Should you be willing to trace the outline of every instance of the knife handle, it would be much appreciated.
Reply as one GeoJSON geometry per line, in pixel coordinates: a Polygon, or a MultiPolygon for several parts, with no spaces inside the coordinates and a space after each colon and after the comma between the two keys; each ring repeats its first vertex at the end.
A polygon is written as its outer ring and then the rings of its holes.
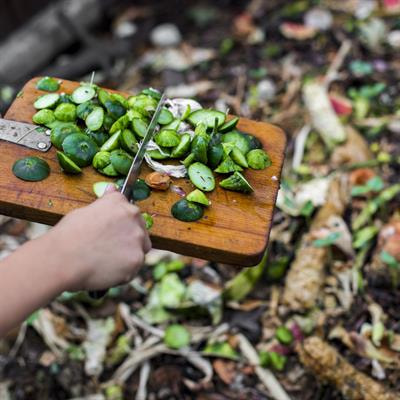
{"type": "Polygon", "coordinates": [[[96,299],[100,299],[104,297],[107,294],[108,290],[98,290],[96,291],[89,291],[88,293],[91,298],[96,299]]]}

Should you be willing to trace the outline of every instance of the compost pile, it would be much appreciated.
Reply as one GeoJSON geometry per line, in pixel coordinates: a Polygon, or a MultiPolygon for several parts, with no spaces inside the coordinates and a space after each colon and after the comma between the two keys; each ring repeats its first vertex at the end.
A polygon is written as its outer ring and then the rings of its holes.
{"type": "MultiPolygon", "coordinates": [[[[111,289],[105,299],[93,300],[85,293],[66,293],[32,316],[0,343],[0,399],[85,399],[96,400],[145,399],[400,399],[400,181],[400,2],[395,0],[307,1],[250,1],[193,2],[184,7],[162,1],[118,9],[112,24],[113,34],[126,35],[137,46],[114,61],[108,74],[96,70],[95,83],[137,94],[148,87],[165,88],[168,97],[194,98],[205,107],[275,123],[288,133],[287,155],[268,251],[260,264],[247,270],[155,250],[147,256],[145,267],[129,285],[111,289]],[[140,45],[134,38],[140,34],[140,45]]],[[[44,233],[48,227],[1,217],[0,254],[3,258],[25,241],[44,233]]],[[[74,78],[89,82],[90,71],[74,78]]]]}

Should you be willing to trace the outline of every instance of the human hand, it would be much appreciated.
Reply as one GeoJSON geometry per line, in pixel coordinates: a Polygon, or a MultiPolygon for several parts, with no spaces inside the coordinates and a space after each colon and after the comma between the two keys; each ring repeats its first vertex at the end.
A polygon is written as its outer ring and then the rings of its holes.
{"type": "Polygon", "coordinates": [[[88,206],[73,211],[64,217],[48,234],[46,240],[51,241],[60,261],[60,268],[68,269],[67,276],[69,276],[66,290],[72,291],[79,290],[96,290],[103,289],[129,282],[136,274],[138,270],[143,264],[145,255],[151,248],[151,242],[139,209],[127,201],[125,197],[110,186],[105,195],[88,206]]]}

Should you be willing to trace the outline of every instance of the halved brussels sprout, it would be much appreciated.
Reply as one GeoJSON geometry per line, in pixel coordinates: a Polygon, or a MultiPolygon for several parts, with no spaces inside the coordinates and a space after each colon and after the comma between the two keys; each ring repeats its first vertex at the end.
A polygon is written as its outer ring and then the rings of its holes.
{"type": "Polygon", "coordinates": [[[54,115],[57,120],[64,122],[75,122],[77,114],[76,111],[76,107],[74,104],[70,103],[60,103],[56,108],[54,112],[54,115]]]}
{"type": "Polygon", "coordinates": [[[65,172],[73,174],[77,174],[82,172],[81,168],[77,165],[68,157],[63,153],[59,151],[58,150],[57,155],[57,156],[59,163],[61,167],[65,172]]]}
{"type": "Polygon", "coordinates": [[[87,135],[79,133],[74,133],[67,136],[62,143],[62,147],[65,154],[74,162],[80,167],[84,167],[90,165],[95,155],[98,151],[98,147],[96,143],[91,139],[87,135]]]}
{"type": "Polygon", "coordinates": [[[179,144],[174,148],[171,154],[172,159],[173,158],[180,158],[187,154],[190,148],[191,144],[191,138],[190,134],[186,133],[181,136],[181,138],[179,144]]]}
{"type": "Polygon", "coordinates": [[[223,174],[224,173],[228,173],[238,171],[242,171],[243,169],[232,160],[230,156],[226,156],[228,157],[225,157],[221,164],[213,171],[223,174]]]}
{"type": "Polygon", "coordinates": [[[217,120],[217,127],[221,126],[225,121],[226,116],[223,112],[211,109],[201,109],[193,112],[189,115],[187,119],[193,126],[197,126],[199,123],[203,123],[210,129],[214,128],[215,124],[215,120],[217,120]]]}
{"type": "Polygon", "coordinates": [[[58,93],[52,93],[50,94],[46,94],[38,97],[34,103],[34,107],[38,110],[48,108],[52,108],[58,103],[60,96],[58,93]]]}
{"type": "Polygon", "coordinates": [[[111,151],[117,149],[119,146],[119,140],[121,133],[121,131],[118,131],[112,135],[101,147],[100,150],[103,151],[111,151]]]}
{"type": "Polygon", "coordinates": [[[83,103],[92,99],[96,96],[96,90],[94,86],[92,85],[84,84],[75,89],[71,96],[72,99],[75,104],[79,104],[83,103]]]}
{"type": "Polygon", "coordinates": [[[96,153],[92,161],[92,164],[95,169],[100,170],[104,168],[111,163],[110,156],[112,155],[108,152],[104,151],[100,151],[96,153]]]}
{"type": "Polygon", "coordinates": [[[220,182],[219,185],[225,189],[235,191],[246,193],[252,192],[254,190],[253,189],[249,183],[240,172],[235,172],[235,173],[220,182]]]}
{"type": "Polygon", "coordinates": [[[172,215],[177,219],[184,222],[193,222],[199,219],[203,216],[204,212],[203,207],[197,203],[191,202],[186,199],[181,199],[174,204],[171,209],[172,215]]]}
{"type": "Polygon", "coordinates": [[[81,129],[75,124],[71,122],[57,122],[53,127],[51,131],[50,140],[51,138],[51,143],[58,149],[62,149],[62,144],[66,137],[72,134],[78,133],[82,133],[81,129]]]}
{"type": "Polygon", "coordinates": [[[186,197],[187,200],[196,203],[198,203],[205,206],[209,206],[210,204],[209,200],[208,199],[204,193],[198,189],[195,189],[195,190],[188,194],[186,197]]]}
{"type": "Polygon", "coordinates": [[[36,87],[37,89],[50,92],[55,92],[59,89],[60,85],[58,81],[56,79],[47,76],[42,78],[37,82],[36,87]]]}
{"type": "Polygon", "coordinates": [[[195,162],[189,166],[188,170],[188,174],[191,181],[196,187],[204,191],[212,191],[215,187],[215,180],[212,171],[205,165],[199,162],[195,162]]]}
{"type": "Polygon", "coordinates": [[[247,158],[248,164],[250,168],[258,170],[264,169],[272,164],[269,156],[264,150],[260,149],[255,149],[250,151],[247,155],[247,158]]]}
{"type": "Polygon", "coordinates": [[[76,109],[76,113],[77,117],[83,120],[85,120],[87,117],[93,110],[96,106],[94,102],[93,104],[93,101],[86,101],[86,102],[79,104],[76,109]]]}
{"type": "Polygon", "coordinates": [[[50,168],[47,162],[38,157],[30,156],[18,160],[13,164],[12,170],[15,176],[23,180],[28,181],[39,181],[44,179],[48,177],[50,173],[50,168]]]}
{"type": "Polygon", "coordinates": [[[168,130],[164,129],[160,131],[155,135],[154,139],[157,144],[162,147],[175,147],[179,144],[181,139],[179,135],[173,130],[168,130]]]}
{"type": "Polygon", "coordinates": [[[121,147],[126,151],[132,154],[136,154],[136,153],[138,149],[138,144],[135,136],[132,131],[128,129],[124,129],[121,134],[119,140],[121,147]]]}
{"type": "Polygon", "coordinates": [[[46,125],[53,123],[56,119],[52,110],[46,109],[42,109],[35,113],[33,117],[32,116],[32,120],[35,124],[46,125]]]}
{"type": "Polygon", "coordinates": [[[133,161],[133,158],[125,151],[121,149],[118,149],[111,152],[110,160],[112,165],[116,171],[123,175],[127,175],[129,171],[131,165],[133,161]]]}

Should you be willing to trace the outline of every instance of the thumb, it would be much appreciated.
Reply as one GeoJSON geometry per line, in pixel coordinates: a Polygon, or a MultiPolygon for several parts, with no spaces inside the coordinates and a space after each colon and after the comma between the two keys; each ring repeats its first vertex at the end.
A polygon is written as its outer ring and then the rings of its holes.
{"type": "Polygon", "coordinates": [[[111,193],[116,192],[118,191],[115,184],[109,183],[106,187],[104,193],[104,195],[111,193]]]}

